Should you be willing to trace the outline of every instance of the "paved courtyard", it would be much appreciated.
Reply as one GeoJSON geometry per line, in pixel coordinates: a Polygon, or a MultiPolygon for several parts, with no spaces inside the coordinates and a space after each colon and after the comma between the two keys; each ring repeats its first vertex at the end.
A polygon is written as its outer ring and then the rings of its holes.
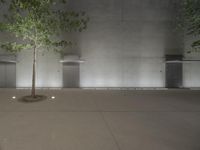
{"type": "Polygon", "coordinates": [[[29,93],[29,90],[0,89],[0,150],[200,150],[200,91],[182,90],[140,91],[129,91],[111,90],[107,91],[101,90],[79,90],[73,89],[69,90],[65,89],[61,90],[39,90],[38,93],[48,96],[48,100],[35,103],[21,103],[11,97],[15,96],[18,98],[29,93]],[[51,96],[55,96],[55,99],[51,99],[51,96]]]}

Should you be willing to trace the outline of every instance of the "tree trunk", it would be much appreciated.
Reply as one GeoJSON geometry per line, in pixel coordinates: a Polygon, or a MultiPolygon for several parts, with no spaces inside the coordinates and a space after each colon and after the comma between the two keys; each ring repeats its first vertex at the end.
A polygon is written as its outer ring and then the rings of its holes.
{"type": "Polygon", "coordinates": [[[36,46],[34,47],[33,58],[33,64],[32,77],[32,86],[31,95],[32,97],[36,97],[35,87],[36,77],[36,46]]]}

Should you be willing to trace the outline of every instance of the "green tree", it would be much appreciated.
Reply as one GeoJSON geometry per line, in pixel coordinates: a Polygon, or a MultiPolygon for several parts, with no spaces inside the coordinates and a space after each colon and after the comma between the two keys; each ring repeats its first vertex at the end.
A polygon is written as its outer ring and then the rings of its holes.
{"type": "Polygon", "coordinates": [[[62,52],[64,49],[72,44],[71,42],[61,38],[56,38],[64,32],[65,33],[73,31],[77,31],[80,32],[86,28],[89,20],[85,13],[81,12],[68,11],[58,8],[62,5],[66,5],[66,0],[11,0],[7,3],[6,0],[0,0],[1,7],[8,8],[7,12],[1,16],[4,18],[2,22],[0,22],[0,30],[6,33],[10,33],[16,37],[13,41],[8,41],[4,43],[1,43],[1,48],[5,49],[5,50],[10,52],[15,53],[19,52],[23,50],[33,50],[33,60],[32,83],[32,90],[31,95],[33,98],[36,97],[35,89],[36,77],[36,65],[37,57],[36,59],[37,53],[39,48],[50,50],[53,50],[57,52],[62,52]]]}
{"type": "Polygon", "coordinates": [[[185,30],[187,34],[193,36],[195,39],[191,46],[194,48],[198,48],[200,45],[200,0],[182,0],[181,6],[180,9],[180,13],[178,18],[179,22],[179,27],[180,27],[185,30]]]}

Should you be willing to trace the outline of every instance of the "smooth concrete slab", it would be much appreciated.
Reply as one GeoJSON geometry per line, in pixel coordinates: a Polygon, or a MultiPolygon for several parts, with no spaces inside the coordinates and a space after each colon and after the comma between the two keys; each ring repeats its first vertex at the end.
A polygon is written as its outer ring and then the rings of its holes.
{"type": "Polygon", "coordinates": [[[119,145],[121,150],[180,150],[200,150],[200,145],[199,141],[200,137],[200,112],[120,112],[122,113],[116,112],[105,112],[104,115],[119,145]]]}
{"type": "Polygon", "coordinates": [[[22,111],[35,111],[46,112],[57,111],[61,112],[70,111],[200,111],[200,91],[182,90],[177,90],[145,91],[136,91],[132,90],[128,91],[112,90],[107,91],[103,90],[87,90],[75,89],[51,90],[38,90],[37,93],[45,95],[49,98],[47,100],[42,102],[29,104],[24,103],[20,103],[15,99],[14,101],[11,96],[16,96],[17,99],[25,95],[29,95],[31,90],[20,90],[8,89],[6,90],[0,90],[1,99],[0,104],[0,111],[4,112],[5,111],[15,112],[22,111]],[[51,96],[55,96],[55,99],[51,99],[51,96]]]}
{"type": "Polygon", "coordinates": [[[141,150],[199,150],[200,146],[199,142],[200,136],[200,91],[182,90],[139,91],[135,90],[89,90],[73,89],[51,90],[37,90],[38,94],[46,95],[48,99],[44,101],[35,103],[21,103],[11,97],[14,96],[19,97],[30,94],[30,90],[0,89],[0,150],[64,150],[141,150]],[[55,96],[55,99],[51,99],[51,96],[55,96]]]}
{"type": "Polygon", "coordinates": [[[181,90],[175,90],[167,91],[169,90],[165,90],[161,91],[111,91],[113,92],[105,91],[107,92],[99,91],[98,94],[102,93],[103,96],[97,96],[96,99],[95,99],[99,110],[104,111],[157,111],[200,111],[200,95],[199,91],[181,90]]]}
{"type": "Polygon", "coordinates": [[[21,97],[26,95],[30,95],[30,90],[3,90],[1,91],[0,92],[1,97],[0,100],[1,100],[0,104],[0,111],[16,112],[20,111],[21,112],[26,111],[30,112],[34,111],[39,112],[49,112],[54,111],[52,112],[59,111],[57,112],[70,111],[96,111],[97,107],[92,95],[89,94],[80,90],[39,90],[35,93],[47,96],[48,98],[47,100],[36,103],[26,104],[28,103],[21,103],[16,100],[21,97]],[[16,99],[12,99],[12,96],[16,96],[16,99]],[[52,96],[56,97],[54,98],[56,99],[51,99],[52,96]]]}
{"type": "Polygon", "coordinates": [[[60,150],[117,150],[115,143],[100,114],[99,113],[83,112],[71,112],[65,113],[53,112],[20,112],[13,112],[7,113],[3,112],[5,113],[0,113],[0,144],[1,150],[60,150]]]}

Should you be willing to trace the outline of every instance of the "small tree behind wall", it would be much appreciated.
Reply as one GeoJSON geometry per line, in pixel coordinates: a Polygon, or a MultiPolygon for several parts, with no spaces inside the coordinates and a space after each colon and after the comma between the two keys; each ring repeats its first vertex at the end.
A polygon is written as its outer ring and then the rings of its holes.
{"type": "Polygon", "coordinates": [[[86,29],[87,25],[89,19],[84,12],[79,12],[69,11],[58,9],[57,5],[63,4],[62,6],[66,4],[66,0],[11,0],[7,3],[6,0],[0,0],[0,5],[8,9],[7,13],[3,15],[4,20],[0,24],[0,30],[6,33],[10,33],[15,36],[15,40],[4,42],[6,43],[1,43],[1,48],[2,48],[10,52],[16,53],[25,50],[32,50],[33,58],[32,84],[31,98],[36,98],[37,96],[35,92],[36,74],[36,65],[37,57],[36,59],[37,53],[39,48],[50,50],[50,49],[60,53],[63,50],[68,46],[72,44],[70,41],[66,41],[65,39],[61,39],[57,40],[56,36],[58,36],[64,32],[78,31],[80,32],[85,29],[86,29]]]}

